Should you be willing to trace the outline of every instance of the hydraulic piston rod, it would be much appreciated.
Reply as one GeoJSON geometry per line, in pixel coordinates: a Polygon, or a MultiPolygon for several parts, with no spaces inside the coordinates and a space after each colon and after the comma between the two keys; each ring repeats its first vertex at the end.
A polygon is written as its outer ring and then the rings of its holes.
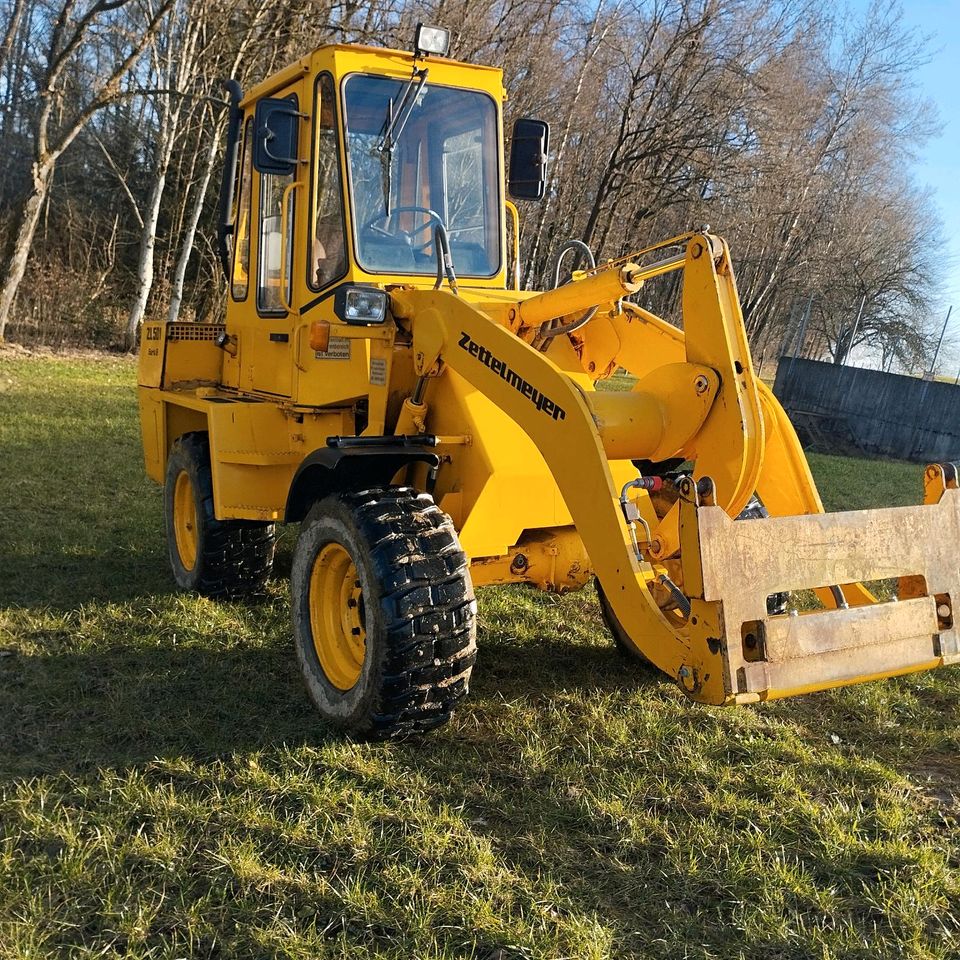
{"type": "Polygon", "coordinates": [[[644,266],[630,262],[599,269],[571,282],[521,302],[518,308],[523,327],[531,328],[551,320],[581,312],[604,303],[610,303],[637,292],[646,280],[683,268],[686,254],[679,254],[644,266]]]}
{"type": "Polygon", "coordinates": [[[536,327],[548,321],[584,311],[600,304],[613,302],[638,291],[642,284],[632,279],[632,272],[641,269],[634,264],[627,264],[620,268],[604,270],[553,289],[521,302],[518,307],[523,327],[536,327]]]}

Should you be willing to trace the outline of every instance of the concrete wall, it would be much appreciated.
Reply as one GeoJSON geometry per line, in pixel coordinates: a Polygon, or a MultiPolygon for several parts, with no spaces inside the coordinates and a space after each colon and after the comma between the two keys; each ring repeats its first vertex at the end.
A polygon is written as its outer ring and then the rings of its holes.
{"type": "Polygon", "coordinates": [[[858,449],[868,454],[923,463],[960,460],[960,387],[952,384],[784,356],[779,364],[773,390],[805,441],[811,441],[821,449],[848,452],[858,449]]]}

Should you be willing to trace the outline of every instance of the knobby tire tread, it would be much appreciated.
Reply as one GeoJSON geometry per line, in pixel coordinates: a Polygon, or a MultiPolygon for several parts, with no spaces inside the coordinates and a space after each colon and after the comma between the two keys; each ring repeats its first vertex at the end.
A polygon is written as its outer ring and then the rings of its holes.
{"type": "Polygon", "coordinates": [[[206,530],[197,562],[201,570],[193,589],[209,598],[232,598],[263,593],[272,571],[276,541],[275,524],[240,520],[217,520],[215,513],[208,436],[203,433],[191,433],[181,437],[178,442],[184,453],[196,463],[200,505],[200,521],[206,530]]]}
{"type": "Polygon", "coordinates": [[[342,495],[369,546],[377,579],[381,586],[381,608],[385,619],[387,644],[378,706],[373,715],[371,735],[378,738],[401,737],[425,732],[446,723],[458,703],[468,694],[470,673],[476,660],[475,621],[477,611],[467,558],[460,547],[452,522],[428,496],[406,487],[383,487],[342,495]]]}

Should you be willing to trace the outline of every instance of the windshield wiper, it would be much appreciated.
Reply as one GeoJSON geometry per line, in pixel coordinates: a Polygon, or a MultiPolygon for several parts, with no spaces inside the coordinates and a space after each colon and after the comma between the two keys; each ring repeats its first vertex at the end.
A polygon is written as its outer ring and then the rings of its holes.
{"type": "Polygon", "coordinates": [[[391,98],[388,103],[387,112],[382,133],[376,149],[381,158],[385,213],[389,217],[391,212],[392,172],[393,150],[401,135],[427,79],[428,70],[415,68],[403,91],[398,104],[391,98]]]}

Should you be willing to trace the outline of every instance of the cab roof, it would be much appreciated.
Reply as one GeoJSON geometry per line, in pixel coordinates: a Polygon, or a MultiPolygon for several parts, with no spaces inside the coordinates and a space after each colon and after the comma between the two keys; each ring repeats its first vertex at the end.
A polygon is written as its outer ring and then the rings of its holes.
{"type": "MultiPolygon", "coordinates": [[[[342,43],[322,46],[261,81],[246,92],[240,105],[244,108],[294,82],[299,78],[317,70],[316,61],[332,59],[336,61],[355,60],[354,64],[345,64],[348,73],[364,65],[362,61],[376,59],[381,68],[389,63],[393,71],[411,71],[414,64],[414,52],[370,45],[342,43]]],[[[447,57],[430,55],[417,58],[417,64],[434,70],[436,82],[458,85],[457,80],[463,80],[470,75],[482,75],[484,80],[477,85],[491,92],[499,91],[501,100],[507,99],[502,80],[502,70],[498,67],[464,62],[447,57]]]]}

